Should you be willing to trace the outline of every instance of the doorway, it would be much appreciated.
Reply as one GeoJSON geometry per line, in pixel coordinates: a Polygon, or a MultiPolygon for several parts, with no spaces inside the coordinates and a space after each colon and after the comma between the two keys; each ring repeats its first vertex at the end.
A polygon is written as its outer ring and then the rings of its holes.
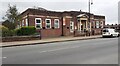
{"type": "Polygon", "coordinates": [[[81,31],[85,32],[86,30],[86,20],[81,20],[81,31]]]}

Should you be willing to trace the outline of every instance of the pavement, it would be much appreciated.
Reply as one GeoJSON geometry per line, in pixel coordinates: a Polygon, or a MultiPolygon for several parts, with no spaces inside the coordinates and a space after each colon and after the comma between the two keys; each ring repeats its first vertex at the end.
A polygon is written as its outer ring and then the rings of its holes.
{"type": "Polygon", "coordinates": [[[18,46],[31,45],[42,44],[51,43],[58,42],[71,41],[81,40],[94,39],[102,37],[101,35],[96,35],[94,36],[90,36],[76,37],[71,36],[67,37],[60,37],[54,38],[50,38],[39,40],[34,40],[26,41],[22,41],[8,42],[4,42],[0,43],[0,47],[9,47],[18,46]]]}
{"type": "MultiPolygon", "coordinates": [[[[83,40],[62,42],[58,42],[52,43],[42,44],[32,45],[22,46],[10,47],[2,48],[2,60],[3,64],[114,64],[118,64],[118,38],[99,38],[97,39],[83,40]]],[[[107,65],[102,65],[105,66],[107,65]]],[[[86,65],[88,66],[90,65],[86,65]]],[[[13,65],[14,66],[16,65],[13,65]]]]}

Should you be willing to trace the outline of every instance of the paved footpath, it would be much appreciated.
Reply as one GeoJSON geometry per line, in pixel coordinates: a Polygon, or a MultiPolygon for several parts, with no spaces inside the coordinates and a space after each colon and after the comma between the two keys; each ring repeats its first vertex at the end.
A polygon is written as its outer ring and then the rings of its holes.
{"type": "Polygon", "coordinates": [[[70,36],[68,37],[63,37],[51,38],[39,40],[34,40],[26,41],[22,41],[8,42],[4,42],[0,43],[0,47],[6,47],[19,46],[30,45],[41,44],[52,43],[57,42],[70,41],[81,40],[94,39],[102,37],[101,35],[94,35],[96,36],[91,36],[77,37],[70,36]]]}

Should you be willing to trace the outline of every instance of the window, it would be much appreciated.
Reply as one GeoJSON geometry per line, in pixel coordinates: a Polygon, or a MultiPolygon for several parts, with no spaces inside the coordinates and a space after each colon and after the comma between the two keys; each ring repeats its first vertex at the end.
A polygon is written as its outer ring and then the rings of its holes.
{"type": "Polygon", "coordinates": [[[95,26],[95,21],[93,21],[93,28],[97,28],[95,26]]]}
{"type": "Polygon", "coordinates": [[[74,30],[74,22],[70,21],[70,32],[73,32],[74,30]]]}
{"type": "Polygon", "coordinates": [[[99,28],[99,21],[96,21],[96,28],[99,28]]]}
{"type": "Polygon", "coordinates": [[[28,19],[26,17],[26,26],[28,26],[28,19]]]}
{"type": "Polygon", "coordinates": [[[101,28],[103,28],[103,21],[101,21],[101,28]]]}
{"type": "Polygon", "coordinates": [[[42,22],[41,18],[35,18],[35,26],[38,30],[38,28],[42,28],[42,22]]]}
{"type": "Polygon", "coordinates": [[[54,28],[59,28],[59,19],[55,19],[54,22],[54,28]]]}
{"type": "Polygon", "coordinates": [[[92,20],[91,24],[91,28],[93,28],[94,24],[92,20]]]}
{"type": "Polygon", "coordinates": [[[103,32],[110,32],[107,30],[103,30],[103,32]]]}
{"type": "Polygon", "coordinates": [[[51,19],[46,19],[46,27],[47,29],[51,28],[51,19]]]}
{"type": "Polygon", "coordinates": [[[22,26],[24,26],[24,20],[22,20],[22,26]]]}

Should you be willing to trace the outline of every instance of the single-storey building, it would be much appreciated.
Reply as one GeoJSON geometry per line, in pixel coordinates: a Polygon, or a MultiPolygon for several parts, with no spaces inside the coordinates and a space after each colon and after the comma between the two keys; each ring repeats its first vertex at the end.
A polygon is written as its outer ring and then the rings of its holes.
{"type": "Polygon", "coordinates": [[[20,21],[20,25],[21,27],[26,26],[35,26],[38,32],[40,32],[40,34],[43,38],[46,37],[52,37],[67,36],[71,36],[86,34],[87,30],[90,34],[90,35],[101,34],[101,30],[104,28],[105,22],[105,16],[90,14],[86,12],[80,11],[67,11],[61,12],[51,11],[41,8],[36,9],[34,8],[28,8],[28,9],[21,13],[22,20],[20,21]],[[90,21],[89,18],[89,14],[90,16],[90,21]]]}

